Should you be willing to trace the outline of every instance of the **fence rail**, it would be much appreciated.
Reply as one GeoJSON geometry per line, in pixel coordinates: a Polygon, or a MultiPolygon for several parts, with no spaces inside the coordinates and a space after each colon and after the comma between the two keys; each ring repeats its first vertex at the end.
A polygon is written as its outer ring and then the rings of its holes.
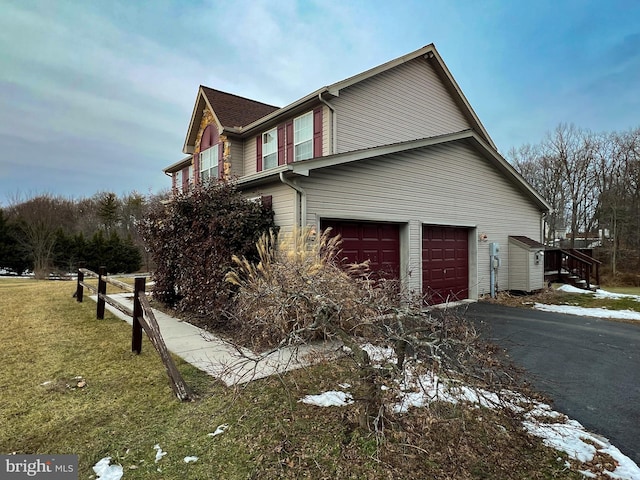
{"type": "Polygon", "coordinates": [[[146,296],[146,277],[135,277],[133,286],[107,276],[106,267],[101,267],[98,273],[84,268],[78,268],[77,285],[75,296],[78,302],[82,302],[85,288],[97,295],[97,302],[96,319],[104,319],[105,304],[108,304],[128,316],[132,318],[132,341],[131,346],[133,353],[141,354],[143,330],[147,333],[149,339],[161,358],[167,372],[174,394],[182,401],[190,400],[192,396],[190,391],[175,364],[161,334],[160,328],[154,313],[146,296]],[[133,294],[133,310],[105,294],[108,283],[120,289],[133,294]],[[97,288],[85,281],[85,276],[97,278],[98,282],[97,288]]]}

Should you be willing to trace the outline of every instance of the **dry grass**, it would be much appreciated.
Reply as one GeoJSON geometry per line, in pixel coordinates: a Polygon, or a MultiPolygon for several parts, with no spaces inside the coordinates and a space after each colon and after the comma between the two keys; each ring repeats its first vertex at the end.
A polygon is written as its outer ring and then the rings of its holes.
{"type": "Polygon", "coordinates": [[[513,418],[482,409],[457,405],[434,404],[429,409],[413,410],[388,430],[381,440],[357,428],[351,407],[322,409],[297,402],[305,395],[338,388],[338,383],[349,382],[356,397],[363,387],[349,359],[252,383],[240,390],[228,389],[180,360],[177,365],[200,399],[192,403],[179,403],[173,396],[159,358],[145,338],[141,356],[130,354],[130,326],[108,314],[103,322],[95,320],[95,302],[76,303],[72,297],[73,283],[2,279],[0,283],[0,336],[2,340],[0,379],[0,452],[79,454],[80,462],[79,478],[90,478],[92,465],[107,455],[125,468],[124,480],[146,479],[347,478],[371,479],[398,478],[476,479],[581,478],[577,474],[566,471],[558,453],[527,437],[513,418]],[[213,438],[207,435],[225,422],[231,426],[224,434],[213,438]],[[168,453],[157,465],[154,461],[156,442],[168,453]],[[197,463],[185,464],[182,459],[189,454],[200,457],[197,463]]]}

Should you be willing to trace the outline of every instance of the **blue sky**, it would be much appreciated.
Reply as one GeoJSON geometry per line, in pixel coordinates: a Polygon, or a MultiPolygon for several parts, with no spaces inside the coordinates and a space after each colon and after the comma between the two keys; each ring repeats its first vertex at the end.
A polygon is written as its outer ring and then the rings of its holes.
{"type": "Polygon", "coordinates": [[[199,83],[282,107],[324,85],[331,84],[433,42],[502,154],[525,143],[537,143],[561,121],[596,131],[619,131],[640,127],[640,1],[579,1],[459,1],[269,0],[238,1],[134,0],[3,0],[0,17],[0,205],[44,192],[78,199],[100,191],[157,193],[170,185],[161,169],[183,158],[182,147],[199,83]]]}

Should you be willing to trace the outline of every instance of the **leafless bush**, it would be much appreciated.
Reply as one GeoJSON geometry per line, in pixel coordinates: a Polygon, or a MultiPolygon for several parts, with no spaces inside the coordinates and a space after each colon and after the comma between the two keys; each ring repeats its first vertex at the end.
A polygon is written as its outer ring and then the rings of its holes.
{"type": "Polygon", "coordinates": [[[348,349],[358,370],[362,385],[359,420],[362,427],[378,431],[389,417],[384,398],[394,393],[381,389],[382,385],[397,385],[409,368],[414,372],[429,370],[437,372],[440,378],[466,382],[479,387],[499,389],[513,380],[502,369],[495,351],[483,344],[474,328],[459,310],[436,309],[426,312],[422,299],[406,295],[398,282],[374,281],[367,276],[368,264],[351,265],[346,271],[340,263],[340,239],[325,231],[317,235],[308,229],[277,239],[274,235],[264,236],[258,243],[259,263],[255,264],[234,256],[235,267],[225,279],[239,288],[231,315],[236,323],[236,332],[242,332],[243,344],[259,350],[286,345],[297,345],[321,338],[339,338],[348,349]],[[395,355],[382,362],[374,362],[364,344],[391,348],[395,355]]]}
{"type": "Polygon", "coordinates": [[[264,235],[257,244],[259,261],[256,265],[245,258],[233,257],[235,268],[227,274],[226,280],[239,287],[231,314],[246,343],[258,350],[285,344],[293,344],[317,339],[335,337],[337,328],[351,335],[363,335],[366,322],[362,321],[376,315],[377,297],[380,292],[364,275],[368,270],[368,264],[351,265],[348,270],[341,269],[339,263],[340,237],[330,235],[328,230],[317,235],[310,229],[304,229],[288,234],[281,234],[277,241],[274,234],[264,235]]]}

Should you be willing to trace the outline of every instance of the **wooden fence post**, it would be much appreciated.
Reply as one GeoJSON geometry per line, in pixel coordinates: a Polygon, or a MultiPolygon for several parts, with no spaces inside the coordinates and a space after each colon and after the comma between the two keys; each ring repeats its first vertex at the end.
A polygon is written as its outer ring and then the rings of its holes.
{"type": "Polygon", "coordinates": [[[83,302],[83,288],[82,283],[84,280],[84,273],[80,270],[82,269],[84,265],[83,264],[79,264],[78,268],[77,277],[77,283],[76,296],[77,302],[83,302]]]}
{"type": "Polygon", "coordinates": [[[145,290],[145,285],[146,281],[145,277],[136,277],[134,285],[134,302],[132,320],[132,352],[139,354],[141,353],[142,335],[142,326],[139,320],[144,314],[142,306],[139,299],[139,295],[141,292],[144,296],[145,290]]]}
{"type": "Polygon", "coordinates": [[[98,287],[97,310],[97,319],[104,319],[105,307],[105,301],[103,296],[106,295],[106,289],[107,283],[103,277],[107,274],[106,267],[100,266],[98,274],[98,287]]]}

